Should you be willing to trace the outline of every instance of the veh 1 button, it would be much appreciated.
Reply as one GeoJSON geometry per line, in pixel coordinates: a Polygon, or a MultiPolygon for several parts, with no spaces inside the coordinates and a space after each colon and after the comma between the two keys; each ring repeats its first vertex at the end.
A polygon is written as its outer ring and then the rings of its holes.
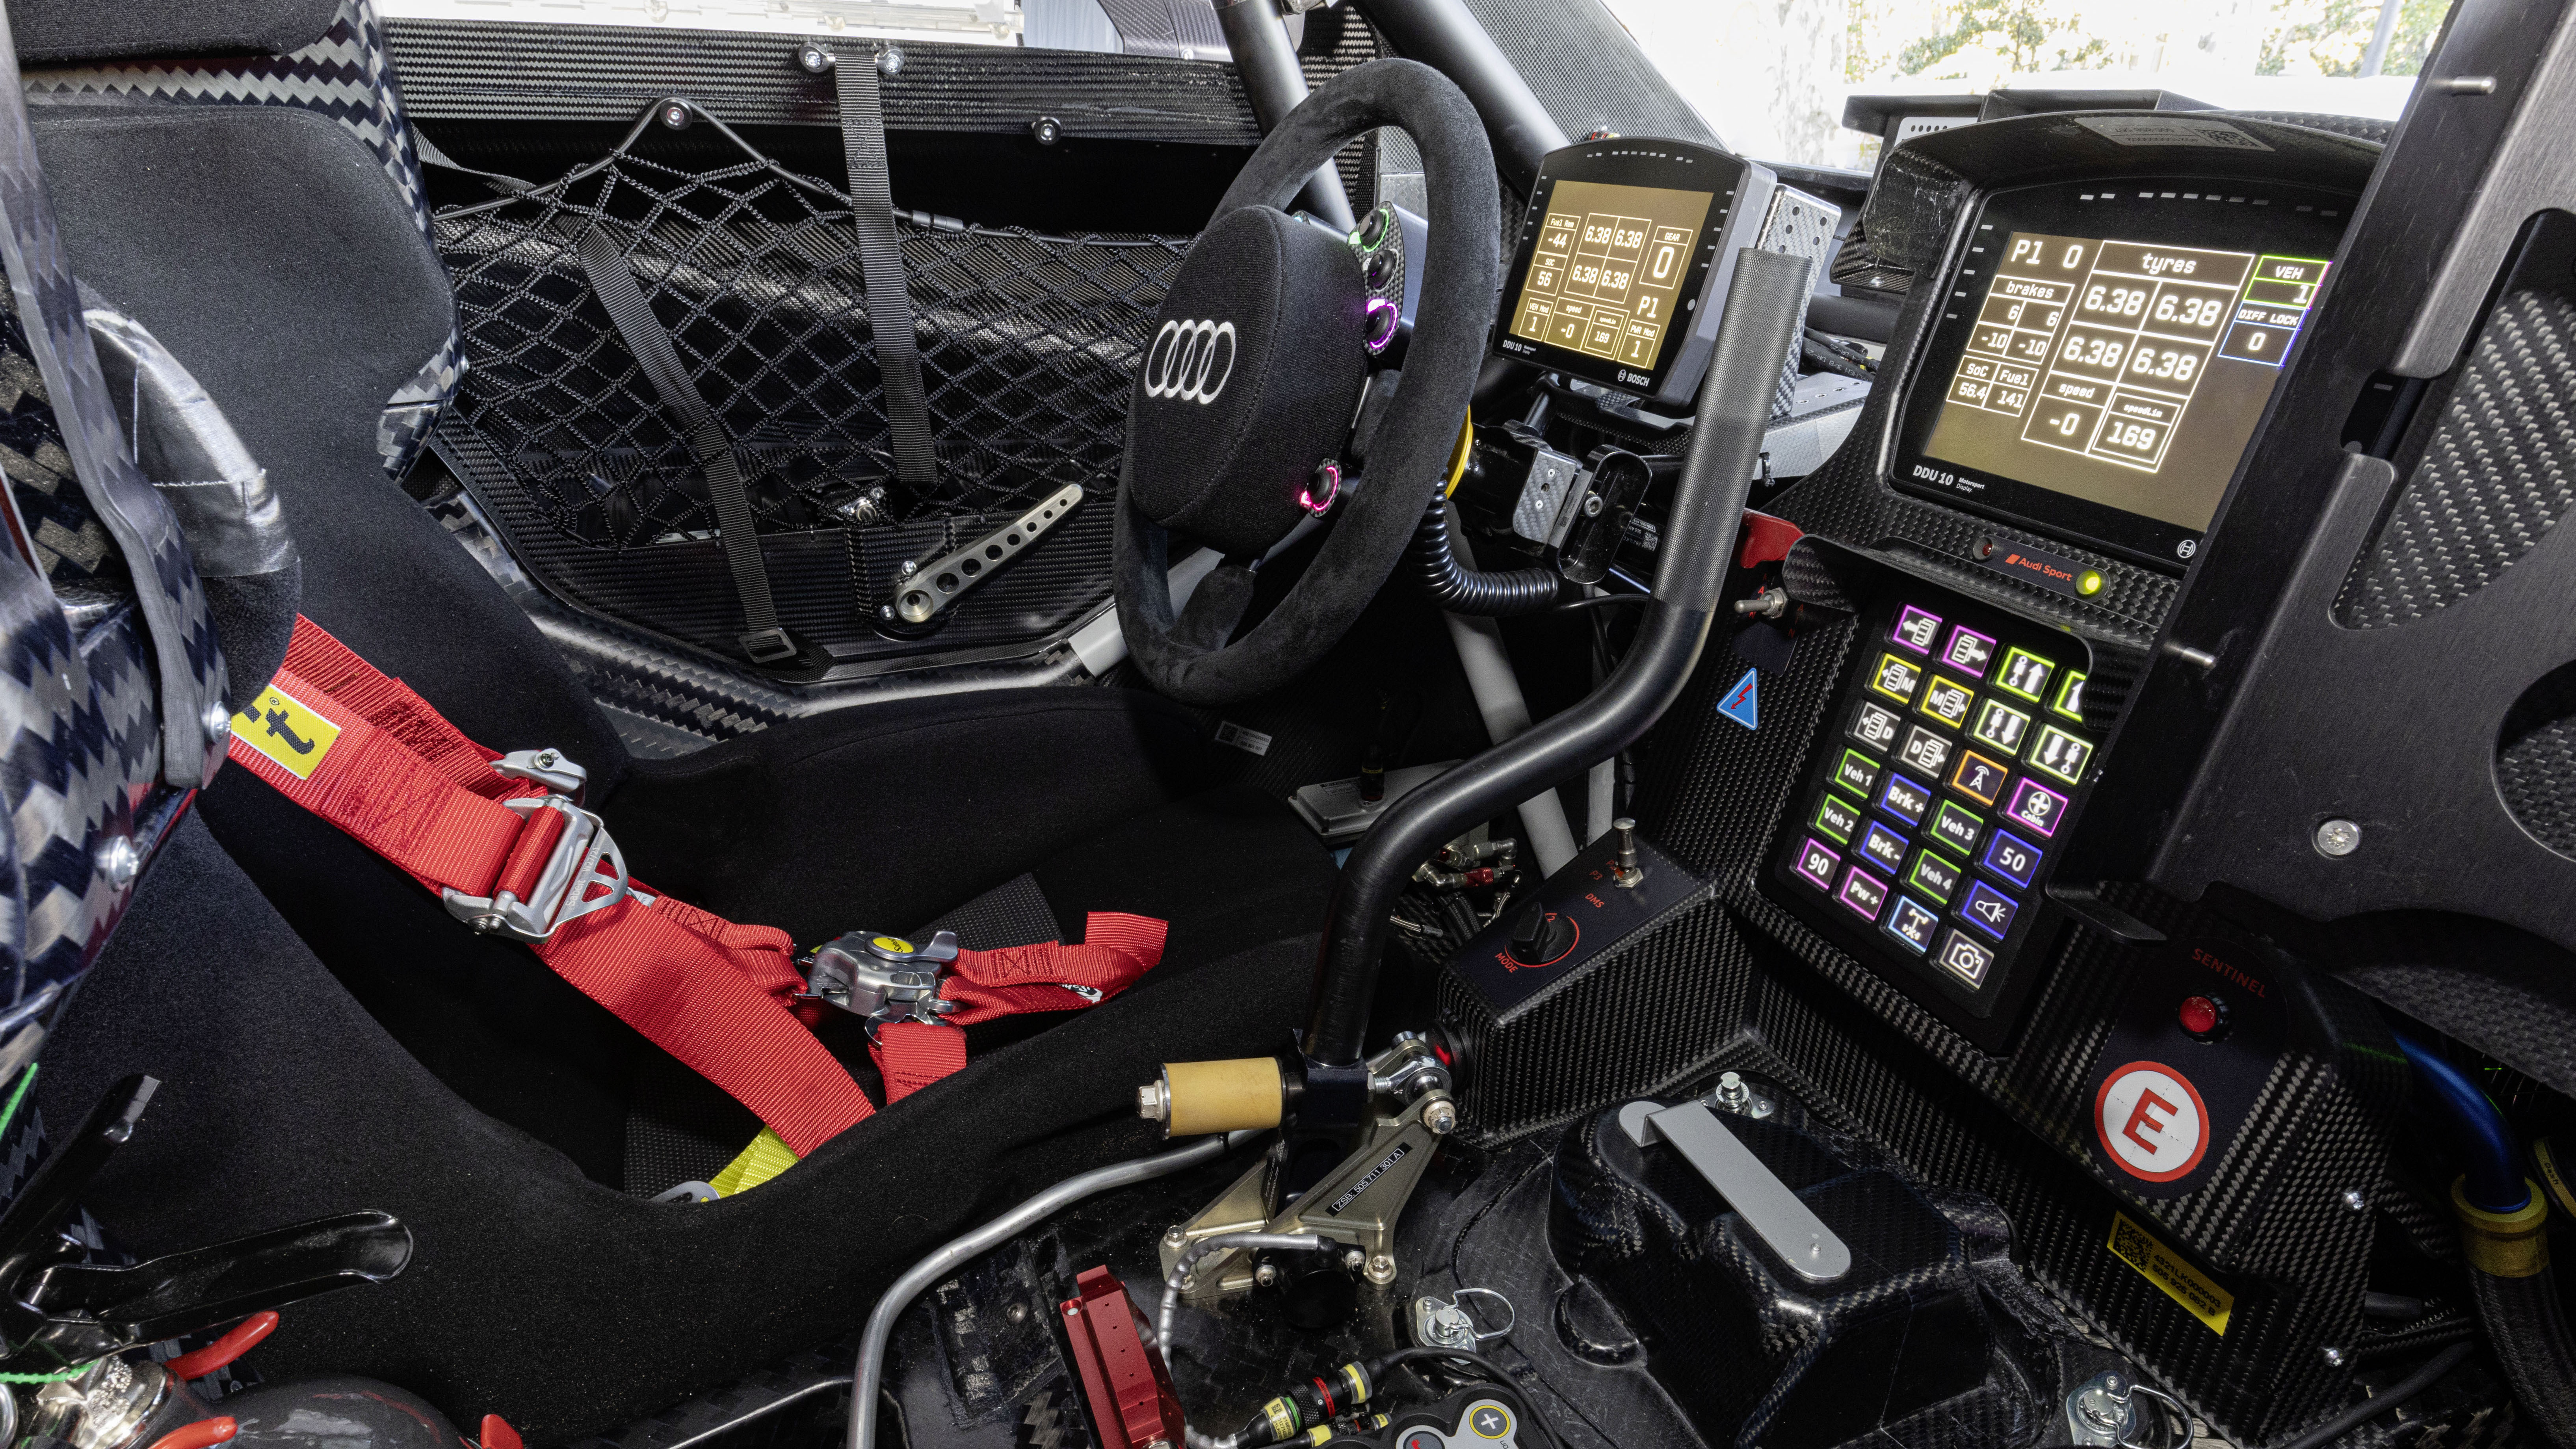
{"type": "Polygon", "coordinates": [[[1834,775],[1835,782],[1854,793],[1866,796],[1876,787],[1882,767],[1880,762],[1856,750],[1846,749],[1836,764],[1834,775]]]}

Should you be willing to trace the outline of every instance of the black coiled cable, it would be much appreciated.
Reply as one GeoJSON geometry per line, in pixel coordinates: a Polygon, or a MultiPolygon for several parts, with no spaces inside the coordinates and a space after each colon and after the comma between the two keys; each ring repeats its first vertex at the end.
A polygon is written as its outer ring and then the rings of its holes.
{"type": "Polygon", "coordinates": [[[1555,572],[1544,567],[1492,572],[1469,568],[1458,561],[1451,541],[1445,497],[1436,491],[1407,553],[1407,566],[1420,589],[1442,610],[1463,615],[1501,617],[1525,615],[1548,611],[1559,599],[1561,580],[1555,572]]]}

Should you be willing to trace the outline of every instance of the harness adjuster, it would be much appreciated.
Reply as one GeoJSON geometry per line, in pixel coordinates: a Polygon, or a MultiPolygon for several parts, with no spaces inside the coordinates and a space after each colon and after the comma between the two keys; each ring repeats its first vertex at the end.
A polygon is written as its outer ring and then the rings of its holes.
{"type": "Polygon", "coordinates": [[[819,1000],[865,1019],[872,1039],[886,1022],[913,1021],[935,1024],[958,1006],[938,996],[941,975],[960,955],[956,934],[942,930],[920,947],[905,938],[865,931],[850,932],[816,949],[808,963],[808,990],[798,993],[801,998],[819,1000]]]}
{"type": "Polygon", "coordinates": [[[502,936],[530,944],[547,942],[563,924],[633,898],[648,905],[652,898],[632,889],[622,854],[600,818],[575,803],[588,778],[583,768],[554,750],[518,751],[493,762],[495,773],[544,785],[553,793],[498,801],[532,827],[540,811],[561,816],[561,829],[525,899],[504,888],[485,898],[442,887],[441,898],[449,913],[479,933],[502,936]],[[605,894],[590,894],[596,884],[610,887],[605,894]]]}

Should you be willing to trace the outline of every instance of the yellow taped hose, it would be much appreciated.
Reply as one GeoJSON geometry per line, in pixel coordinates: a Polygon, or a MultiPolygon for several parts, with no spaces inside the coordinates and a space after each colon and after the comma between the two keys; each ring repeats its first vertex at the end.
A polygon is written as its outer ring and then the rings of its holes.
{"type": "Polygon", "coordinates": [[[2546,1227],[2548,1197],[2540,1184],[2527,1180],[2530,1200],[2521,1208],[2505,1214],[2476,1207],[2466,1199],[2464,1175],[2454,1183],[2450,1197],[2461,1225],[2463,1254],[2472,1269],[2497,1278],[2534,1278],[2549,1267],[2546,1227]]]}
{"type": "Polygon", "coordinates": [[[1283,1117],[1283,1081],[1278,1061],[1268,1057],[1202,1062],[1166,1063],[1163,1068],[1167,1131],[1172,1137],[1195,1136],[1240,1130],[1276,1127],[1283,1117]]]}

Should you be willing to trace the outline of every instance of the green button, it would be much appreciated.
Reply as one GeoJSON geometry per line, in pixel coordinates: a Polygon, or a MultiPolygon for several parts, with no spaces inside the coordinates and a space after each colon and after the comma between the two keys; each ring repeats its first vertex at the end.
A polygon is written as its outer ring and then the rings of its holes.
{"type": "Polygon", "coordinates": [[[1933,852],[1926,850],[1918,853],[1907,882],[1941,904],[1948,904],[1959,887],[1965,868],[1933,852]]]}
{"type": "Polygon", "coordinates": [[[1860,807],[1851,804],[1839,797],[1829,793],[1820,801],[1812,823],[1817,832],[1828,837],[1838,844],[1849,844],[1852,832],[1858,828],[1862,817],[1860,807]]]}

